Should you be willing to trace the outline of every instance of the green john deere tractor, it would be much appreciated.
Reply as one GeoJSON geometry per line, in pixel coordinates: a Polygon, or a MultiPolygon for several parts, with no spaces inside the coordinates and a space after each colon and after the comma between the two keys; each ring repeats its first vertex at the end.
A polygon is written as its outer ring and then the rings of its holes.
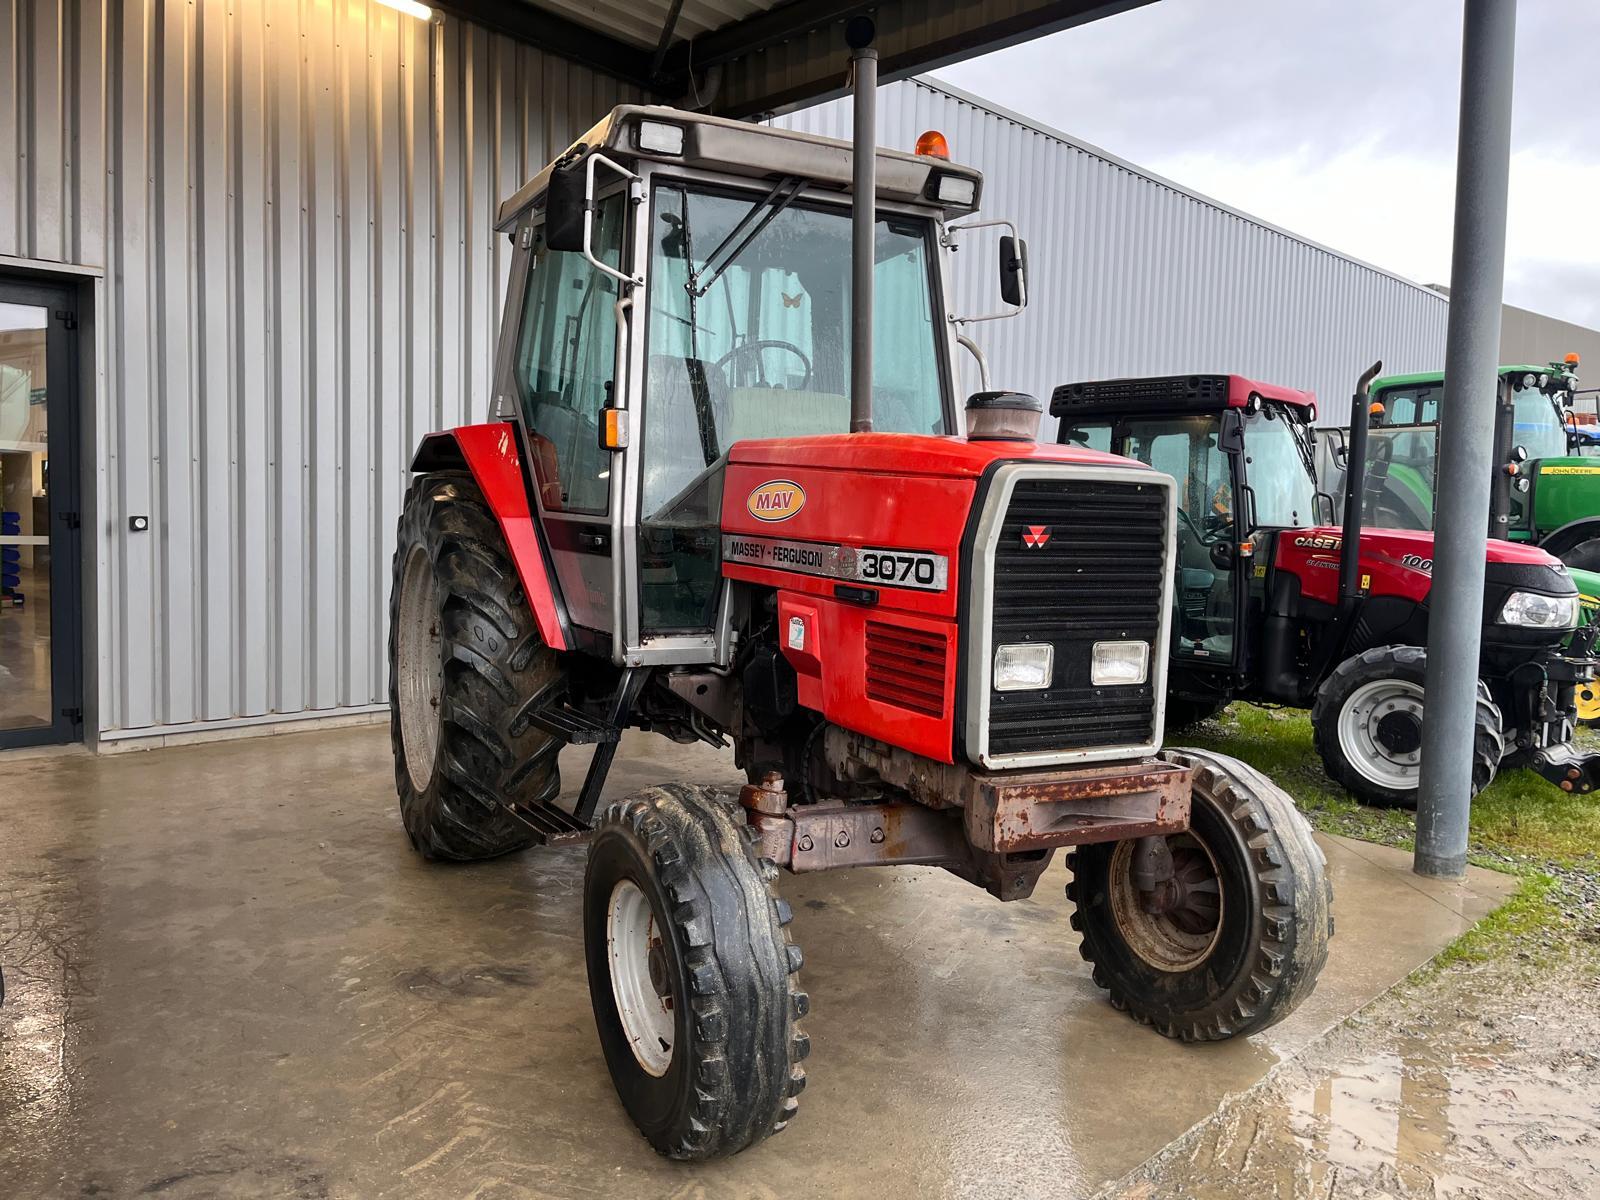
{"type": "MultiPolygon", "coordinates": [[[[1600,465],[1590,444],[1597,440],[1574,417],[1578,356],[1571,355],[1545,366],[1510,365],[1499,368],[1489,535],[1538,545],[1566,563],[1581,596],[1585,624],[1600,615],[1600,465]]],[[[1432,530],[1439,427],[1444,391],[1442,371],[1381,377],[1372,384],[1373,412],[1363,504],[1366,524],[1380,528],[1432,530]]],[[[1320,465],[1324,487],[1342,503],[1344,471],[1342,430],[1328,430],[1320,465]]],[[[1600,691],[1584,688],[1579,696],[1579,717],[1586,722],[1600,721],[1600,691]]]]}

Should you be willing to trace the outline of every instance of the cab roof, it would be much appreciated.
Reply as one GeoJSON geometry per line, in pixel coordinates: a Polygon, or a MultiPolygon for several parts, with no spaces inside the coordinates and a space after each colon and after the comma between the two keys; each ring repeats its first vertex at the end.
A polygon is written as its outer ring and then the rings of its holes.
{"type": "MultiPolygon", "coordinates": [[[[507,230],[545,191],[556,162],[576,158],[597,149],[625,164],[641,160],[684,165],[759,179],[801,178],[811,184],[850,193],[854,147],[847,141],[662,106],[628,104],[616,107],[500,205],[497,228],[507,230]],[[671,154],[639,148],[638,129],[646,121],[681,126],[684,131],[682,154],[671,154]]],[[[978,170],[938,158],[881,148],[877,150],[876,182],[878,199],[928,204],[952,216],[974,211],[981,203],[982,175],[978,170]],[[972,205],[942,203],[932,197],[936,178],[947,174],[974,181],[972,205]]]]}
{"type": "Polygon", "coordinates": [[[1058,417],[1084,417],[1102,413],[1119,415],[1180,412],[1216,412],[1226,408],[1245,407],[1252,399],[1277,402],[1307,410],[1308,419],[1315,419],[1316,401],[1315,393],[1266,383],[1235,374],[1195,374],[1098,380],[1058,385],[1051,394],[1050,413],[1058,417]]]}
{"type": "MultiPolygon", "coordinates": [[[[1370,390],[1374,392],[1394,387],[1399,387],[1441,383],[1445,374],[1441,371],[1436,371],[1393,375],[1381,377],[1373,381],[1370,390]]],[[[1550,365],[1502,365],[1496,369],[1500,376],[1523,373],[1548,374],[1553,370],[1550,365]]]]}

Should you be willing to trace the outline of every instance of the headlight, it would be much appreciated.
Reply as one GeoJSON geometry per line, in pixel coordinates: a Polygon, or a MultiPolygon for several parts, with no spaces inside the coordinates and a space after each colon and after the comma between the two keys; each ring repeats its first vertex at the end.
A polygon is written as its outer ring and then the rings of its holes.
{"type": "Polygon", "coordinates": [[[1091,664],[1091,683],[1096,686],[1117,685],[1135,685],[1145,683],[1148,672],[1149,643],[1142,641],[1116,641],[1094,643],[1091,664]]]}
{"type": "Polygon", "coordinates": [[[1052,678],[1053,658],[1053,646],[1048,643],[1024,643],[997,646],[993,667],[993,686],[996,691],[1041,690],[1049,687],[1052,678]]]}
{"type": "Polygon", "coordinates": [[[1552,629],[1568,629],[1577,626],[1579,603],[1577,595],[1553,597],[1531,592],[1518,591],[1511,594],[1504,603],[1498,619],[1501,624],[1531,628],[1552,629]]]}

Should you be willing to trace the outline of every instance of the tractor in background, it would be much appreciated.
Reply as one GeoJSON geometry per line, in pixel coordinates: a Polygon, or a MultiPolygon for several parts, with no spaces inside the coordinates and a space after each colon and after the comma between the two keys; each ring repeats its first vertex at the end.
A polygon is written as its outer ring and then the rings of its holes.
{"type": "MultiPolygon", "coordinates": [[[[1543,366],[1503,366],[1498,371],[1489,536],[1539,546],[1565,562],[1580,593],[1580,625],[1586,626],[1600,616],[1600,464],[1591,460],[1600,449],[1592,412],[1581,412],[1577,382],[1578,354],[1543,366]]],[[[1441,411],[1445,387],[1442,372],[1386,376],[1373,382],[1362,518],[1367,527],[1432,531],[1441,411]]],[[[1320,429],[1319,481],[1341,505],[1348,466],[1345,429],[1320,429]]],[[[1600,722],[1600,687],[1584,682],[1577,689],[1577,714],[1583,723],[1600,722]]]]}
{"type": "MultiPolygon", "coordinates": [[[[1168,712],[1173,727],[1203,719],[1234,698],[1310,709],[1316,745],[1328,774],[1369,805],[1415,807],[1420,764],[1433,541],[1431,532],[1364,527],[1364,514],[1380,482],[1363,478],[1373,367],[1353,396],[1349,446],[1352,481],[1341,526],[1334,524],[1334,500],[1317,488],[1316,404],[1312,394],[1222,374],[1066,383],[1051,398],[1060,442],[1127,455],[1173,475],[1179,482],[1178,541],[1168,712]]],[[[1600,756],[1573,745],[1575,693],[1595,679],[1588,630],[1578,637],[1579,594],[1562,562],[1538,547],[1492,540],[1488,544],[1473,783],[1481,791],[1506,761],[1527,765],[1564,790],[1587,793],[1600,786],[1600,756]]]]}
{"type": "MultiPolygon", "coordinates": [[[[1126,458],[1036,441],[1041,406],[1029,396],[985,390],[961,407],[952,393],[957,353],[978,350],[947,306],[951,247],[973,236],[983,179],[924,138],[915,154],[874,149],[863,17],[849,23],[857,90],[856,144],[660,107],[619,106],[502,205],[499,225],[514,247],[495,374],[497,420],[428,435],[417,449],[393,562],[390,651],[392,734],[401,818],[414,848],[429,859],[477,860],[539,846],[588,845],[581,915],[591,1001],[603,1056],[625,1110],[658,1152],[690,1160],[737,1152],[788,1125],[805,1082],[807,996],[779,875],[871,865],[937,864],[1008,902],[1027,897],[1058,849],[1070,850],[1072,925],[1112,1002],[1169,1037],[1206,1041],[1252,1033],[1278,1020],[1309,992],[1325,959],[1332,918],[1323,856],[1287,795],[1254,770],[1222,755],[1162,745],[1176,514],[1172,479],[1126,458]],[[737,794],[670,780],[605,806],[600,795],[623,729],[731,748],[751,783],[737,794]],[[577,742],[596,746],[575,803],[560,803],[559,752],[577,742]]],[[[1000,290],[1008,313],[1025,302],[1025,248],[1012,232],[1000,238],[1000,290]]]]}

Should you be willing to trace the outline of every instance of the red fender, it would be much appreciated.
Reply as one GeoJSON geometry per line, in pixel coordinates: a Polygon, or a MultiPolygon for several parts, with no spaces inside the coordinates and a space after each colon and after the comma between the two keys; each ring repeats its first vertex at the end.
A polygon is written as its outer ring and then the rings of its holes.
{"type": "Polygon", "coordinates": [[[544,643],[559,652],[570,648],[532,514],[520,462],[514,428],[508,421],[458,427],[424,437],[411,465],[414,472],[464,465],[470,472],[499,523],[544,643]]]}

